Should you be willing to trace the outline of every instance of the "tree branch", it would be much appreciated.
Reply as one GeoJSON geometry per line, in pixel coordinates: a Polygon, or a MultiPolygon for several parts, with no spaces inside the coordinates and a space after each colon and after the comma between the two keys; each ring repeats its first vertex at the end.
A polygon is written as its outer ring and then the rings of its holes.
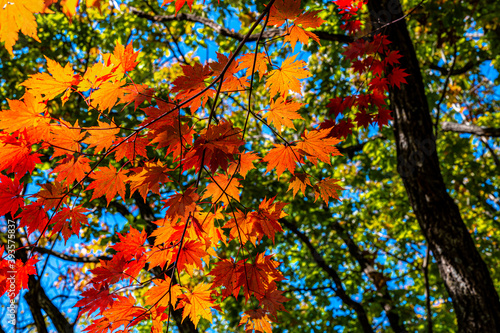
{"type": "Polygon", "coordinates": [[[475,135],[479,136],[490,137],[500,137],[500,128],[486,127],[481,127],[476,125],[470,124],[471,125],[466,124],[462,124],[451,122],[443,122],[441,125],[442,130],[446,132],[447,131],[455,132],[460,133],[466,133],[475,135]]]}
{"type": "Polygon", "coordinates": [[[43,254],[49,254],[61,259],[68,261],[74,262],[85,263],[99,263],[99,260],[109,260],[112,258],[108,256],[86,257],[81,257],[73,256],[58,252],[48,249],[41,247],[33,247],[32,249],[37,252],[43,254]]]}
{"type": "Polygon", "coordinates": [[[364,333],[372,333],[374,332],[372,328],[363,305],[353,300],[346,292],[344,288],[340,277],[335,269],[326,263],[325,259],[323,257],[317,250],[306,235],[298,229],[296,225],[284,219],[280,219],[279,222],[295,234],[306,246],[309,250],[316,264],[326,272],[336,285],[335,294],[347,305],[355,311],[364,333]]]}
{"type": "MultiPolygon", "coordinates": [[[[381,304],[387,315],[390,324],[393,331],[399,333],[408,332],[405,327],[396,309],[393,301],[388,289],[387,283],[388,279],[373,266],[373,261],[369,260],[362,252],[349,234],[339,223],[335,222],[332,223],[332,227],[337,233],[347,246],[349,252],[356,260],[365,274],[366,274],[375,286],[382,299],[381,304]]],[[[328,214],[330,212],[326,209],[325,209],[328,214]]]]}
{"type": "Polygon", "coordinates": [[[450,69],[439,66],[434,64],[430,64],[429,67],[430,69],[439,71],[441,74],[446,75],[459,75],[464,74],[475,67],[481,64],[481,63],[491,59],[485,59],[475,62],[471,61],[467,62],[462,68],[454,69],[450,69]]]}
{"type": "MultiPolygon", "coordinates": [[[[230,30],[207,18],[192,14],[180,12],[176,15],[152,15],[133,7],[129,7],[130,13],[134,14],[139,17],[144,18],[152,22],[163,23],[173,21],[185,21],[197,23],[200,23],[210,28],[219,35],[232,38],[242,42],[246,35],[230,30]]],[[[353,41],[352,37],[342,34],[335,34],[319,30],[314,30],[310,32],[313,32],[322,40],[348,43],[353,41]]],[[[287,33],[284,29],[275,28],[271,29],[267,29],[262,35],[262,39],[269,39],[281,36],[287,33]]],[[[248,42],[258,40],[260,33],[256,33],[251,35],[245,40],[248,42]]]]}

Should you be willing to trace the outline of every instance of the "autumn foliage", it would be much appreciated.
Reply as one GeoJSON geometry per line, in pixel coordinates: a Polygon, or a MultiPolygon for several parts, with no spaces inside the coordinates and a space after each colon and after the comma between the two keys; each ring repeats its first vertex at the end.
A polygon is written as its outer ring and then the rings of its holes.
{"type": "MultiPolygon", "coordinates": [[[[150,193],[163,195],[166,184],[176,190],[153,205],[163,206],[164,217],[154,221],[155,229],[151,234],[133,228],[119,236],[119,241],[110,247],[117,253],[109,260],[102,260],[92,272],[92,279],[76,305],[93,318],[93,323],[85,329],[89,332],[128,331],[143,321],[152,321],[152,332],[161,332],[175,309],[183,309],[183,316],[197,325],[201,318],[211,321],[213,312],[226,297],[241,297],[259,304],[242,315],[241,323],[247,331],[268,332],[287,300],[277,286],[283,277],[279,270],[280,265],[269,251],[256,253],[256,247],[266,238],[274,242],[276,233],[283,232],[280,220],[286,217],[286,204],[277,197],[263,198],[257,207],[246,207],[240,203],[241,183],[261,166],[280,177],[287,172],[291,177],[289,189],[295,195],[312,191],[314,198],[327,204],[343,190],[338,180],[330,178],[318,179],[305,172],[304,164],[330,163],[332,156],[341,155],[335,146],[355,127],[366,127],[370,124],[386,125],[391,118],[385,102],[385,93],[389,86],[400,86],[406,74],[397,66],[399,54],[385,47],[389,42],[383,35],[357,39],[347,47],[344,54],[364,82],[356,94],[332,99],[329,105],[331,118],[304,130],[295,141],[286,140],[284,132],[296,131],[303,119],[298,112],[304,104],[299,101],[306,79],[311,76],[299,53],[288,57],[280,64],[268,57],[258,43],[254,53],[239,54],[240,47],[233,54],[217,54],[217,62],[182,64],[182,74],[172,82],[169,98],[160,98],[152,88],[132,81],[129,74],[136,68],[139,52],[131,45],[117,43],[113,53],[106,53],[82,75],[76,74],[70,64],[61,64],[46,58],[46,72],[33,75],[21,84],[27,89],[21,100],[9,100],[9,109],[0,112],[0,215],[9,214],[32,234],[53,239],[59,234],[66,240],[88,223],[89,207],[82,204],[81,196],[91,196],[90,201],[104,197],[107,204],[139,195],[146,201],[150,193]],[[258,79],[268,91],[269,105],[266,110],[254,110],[250,104],[240,111],[260,122],[277,137],[266,154],[261,155],[250,148],[257,143],[246,139],[247,126],[235,127],[229,114],[221,113],[217,106],[223,94],[247,92],[251,94],[258,79]],[[63,103],[73,98],[81,98],[96,120],[94,124],[71,123],[51,116],[48,106],[55,101],[63,103]],[[32,197],[23,197],[23,180],[36,169],[44,155],[55,161],[53,182],[40,184],[40,191],[32,197]],[[112,109],[141,115],[134,128],[123,127],[109,115],[112,109]],[[150,285],[142,303],[119,288],[127,285],[150,285]],[[207,276],[206,281],[191,288],[181,285],[178,278],[181,274],[207,276]],[[220,258],[217,249],[232,242],[241,248],[235,258],[220,258]],[[152,271],[153,279],[141,280],[141,270],[152,271]]],[[[311,40],[319,42],[318,36],[307,29],[320,27],[323,22],[317,12],[300,9],[300,0],[278,0],[266,9],[249,30],[251,34],[264,21],[265,26],[284,27],[286,33],[275,43],[306,44],[311,40]]],[[[42,2],[27,0],[25,5],[7,3],[8,10],[0,10],[0,39],[11,52],[19,31],[36,38],[36,28],[32,14],[47,11],[42,2]],[[10,10],[17,11],[31,24],[21,27],[10,10]],[[7,31],[8,23],[19,28],[7,31]]],[[[362,25],[353,16],[362,3],[336,1],[344,14],[344,28],[355,35],[362,25]]],[[[18,260],[19,288],[27,288],[27,276],[35,273],[36,256],[25,262],[18,260]]],[[[175,0],[177,12],[193,1],[175,0]]],[[[4,259],[0,265],[2,276],[9,269],[4,259]]],[[[0,295],[8,289],[4,278],[0,283],[0,295]]]]}

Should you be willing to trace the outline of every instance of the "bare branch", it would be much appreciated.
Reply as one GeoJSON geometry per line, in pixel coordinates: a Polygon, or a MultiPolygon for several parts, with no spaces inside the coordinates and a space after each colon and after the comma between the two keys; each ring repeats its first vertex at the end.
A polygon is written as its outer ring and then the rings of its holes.
{"type": "Polygon", "coordinates": [[[353,309],[356,313],[361,326],[362,326],[363,332],[367,333],[374,332],[364,308],[362,304],[352,299],[346,292],[343,286],[342,281],[336,270],[325,261],[324,257],[320,254],[316,248],[311,242],[309,238],[306,234],[299,230],[295,224],[285,219],[280,219],[279,222],[295,234],[304,244],[309,250],[314,260],[319,267],[325,271],[335,284],[335,294],[347,305],[353,309]]]}
{"type": "Polygon", "coordinates": [[[68,261],[74,262],[85,263],[99,263],[99,260],[109,260],[112,258],[108,256],[103,256],[91,257],[87,256],[85,257],[81,257],[73,256],[58,252],[42,247],[33,247],[33,250],[39,253],[44,254],[49,254],[61,259],[68,261]]]}
{"type": "Polygon", "coordinates": [[[476,125],[470,124],[471,125],[466,124],[462,124],[451,122],[443,122],[441,125],[442,130],[446,132],[447,131],[455,132],[460,133],[466,133],[475,135],[479,136],[490,137],[500,137],[500,128],[486,127],[481,127],[476,125]]]}
{"type": "MultiPolygon", "coordinates": [[[[133,7],[130,7],[130,13],[137,15],[139,17],[144,18],[152,22],[163,23],[173,21],[187,21],[189,22],[200,23],[212,29],[219,35],[232,38],[242,42],[246,35],[230,30],[207,18],[192,14],[186,13],[179,13],[176,15],[152,15],[133,7]]],[[[335,41],[344,43],[348,43],[353,41],[352,37],[342,34],[335,34],[319,30],[313,30],[312,32],[316,34],[320,39],[328,41],[335,41]]],[[[269,39],[281,36],[286,33],[285,29],[275,28],[271,29],[267,29],[262,35],[262,39],[269,39]]],[[[258,41],[260,33],[256,33],[250,35],[246,40],[247,42],[254,41],[258,41]]]]}

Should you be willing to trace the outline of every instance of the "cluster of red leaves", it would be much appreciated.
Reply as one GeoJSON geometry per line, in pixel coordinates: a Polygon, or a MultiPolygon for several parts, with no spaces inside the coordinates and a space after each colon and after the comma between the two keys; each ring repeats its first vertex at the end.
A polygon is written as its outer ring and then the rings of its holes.
{"type": "MultiPolygon", "coordinates": [[[[280,66],[272,63],[266,54],[257,52],[239,56],[218,54],[217,61],[206,64],[181,65],[183,74],[172,82],[171,96],[167,100],[159,98],[153,89],[130,81],[128,73],[136,68],[138,54],[130,45],[117,44],[113,53],[103,54],[101,61],[89,67],[83,75],[75,74],[72,68],[47,59],[47,72],[33,75],[23,83],[27,90],[22,100],[9,100],[10,109],[0,112],[0,171],[7,175],[0,175],[0,214],[11,213],[32,234],[53,236],[61,233],[66,241],[72,234],[78,236],[82,226],[88,223],[90,211],[83,206],[80,194],[92,192],[91,201],[105,196],[108,205],[113,201],[130,197],[136,192],[146,200],[151,193],[165,197],[167,183],[176,184],[178,191],[162,199],[166,214],[154,223],[158,226],[150,236],[131,227],[112,247],[116,253],[111,260],[103,261],[92,271],[93,277],[77,304],[85,314],[98,314],[86,332],[128,331],[144,320],[153,321],[152,332],[160,332],[172,309],[183,309],[183,318],[189,318],[196,326],[201,318],[211,320],[212,312],[227,297],[255,298],[260,306],[246,312],[241,321],[247,331],[271,332],[270,322],[277,319],[277,311],[283,311],[286,299],[278,289],[277,281],[284,280],[273,257],[247,248],[259,244],[265,237],[274,241],[276,233],[283,231],[279,220],[286,216],[285,203],[264,197],[256,211],[240,205],[241,180],[260,163],[265,163],[266,173],[275,169],[278,177],[287,172],[291,178],[289,189],[294,195],[309,188],[328,205],[330,199],[338,199],[338,180],[327,178],[319,180],[304,172],[303,164],[331,163],[331,157],[340,154],[335,146],[340,142],[333,134],[344,137],[347,133],[337,125],[306,129],[295,142],[279,141],[263,156],[248,150],[243,131],[222,115],[213,118],[214,108],[207,112],[203,111],[210,99],[215,106],[221,91],[228,94],[249,89],[256,71],[270,93],[269,108],[258,112],[247,111],[281,137],[280,132],[295,130],[294,121],[303,120],[298,111],[303,105],[290,97],[290,92],[301,94],[301,80],[310,76],[305,63],[294,56],[286,58],[280,66]],[[77,94],[85,100],[89,109],[99,114],[97,124],[85,127],[50,117],[46,104],[59,97],[64,103],[77,94]],[[33,172],[44,153],[57,163],[51,172],[55,179],[40,185],[41,190],[28,200],[24,200],[22,179],[33,172]],[[106,114],[112,109],[121,111],[131,104],[143,119],[134,129],[123,128],[106,114]],[[235,241],[247,258],[219,259],[216,249],[235,241]],[[120,287],[125,285],[151,286],[145,295],[145,305],[140,305],[131,294],[124,295],[120,287]],[[194,276],[206,271],[204,282],[192,287],[179,285],[175,278],[182,273],[194,276]],[[196,179],[196,185],[179,184],[178,174],[190,171],[196,179]],[[143,269],[161,271],[152,281],[141,281],[140,273],[143,269]],[[200,187],[200,176],[207,173],[208,186],[200,187]],[[208,120],[200,121],[207,114],[208,120]]],[[[372,58],[356,61],[358,72],[375,72],[369,84],[371,94],[332,100],[330,106],[336,115],[355,105],[366,114],[356,118],[360,126],[375,121],[381,126],[387,123],[388,113],[368,114],[368,104],[381,105],[386,84],[400,85],[401,77],[396,66],[391,74],[400,78],[382,77],[383,72],[373,70],[397,64],[398,55],[387,51],[385,38],[377,37],[376,41],[353,43],[345,54],[351,61],[367,54],[372,58]]],[[[302,11],[299,0],[279,0],[269,9],[268,26],[287,26],[284,42],[293,45],[319,39],[306,28],[316,28],[323,23],[315,11],[302,11]]],[[[23,281],[35,271],[32,257],[29,262],[17,264],[23,281]]],[[[186,1],[176,0],[176,12],[186,1]]],[[[7,266],[3,259],[0,269],[3,274],[7,266]]]]}
{"type": "MultiPolygon", "coordinates": [[[[394,118],[390,116],[391,111],[387,108],[385,96],[390,87],[395,88],[406,82],[405,77],[409,75],[399,66],[401,56],[397,50],[392,50],[387,46],[391,43],[385,35],[377,34],[372,37],[359,39],[347,45],[343,54],[352,63],[351,68],[353,73],[360,76],[362,84],[357,90],[356,94],[334,98],[327,104],[332,118],[321,123],[321,128],[331,130],[328,137],[344,138],[351,134],[354,127],[365,128],[375,123],[381,128],[394,118]],[[343,117],[338,117],[341,113],[343,117]]],[[[336,3],[345,21],[345,28],[352,32],[358,31],[361,25],[355,19],[357,12],[361,7],[362,2],[353,2],[349,0],[337,0],[336,3]]]]}

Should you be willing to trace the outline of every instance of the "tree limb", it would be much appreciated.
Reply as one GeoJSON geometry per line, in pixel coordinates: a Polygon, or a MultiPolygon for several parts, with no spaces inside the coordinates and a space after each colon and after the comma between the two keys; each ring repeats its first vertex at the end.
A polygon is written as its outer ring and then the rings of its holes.
{"type": "Polygon", "coordinates": [[[481,127],[476,125],[470,124],[471,125],[465,124],[461,124],[453,122],[443,122],[441,125],[442,130],[446,132],[447,131],[455,132],[460,133],[464,133],[487,137],[500,137],[500,128],[486,127],[481,127]]]}
{"type": "MultiPolygon", "coordinates": [[[[139,17],[144,18],[152,22],[163,23],[173,21],[185,21],[197,23],[200,23],[210,28],[219,35],[232,38],[242,42],[246,35],[230,30],[207,18],[192,14],[180,12],[176,15],[152,15],[133,7],[129,7],[130,13],[134,14],[139,17]]],[[[342,34],[335,34],[319,30],[314,30],[310,32],[313,32],[322,40],[348,43],[353,41],[352,37],[342,34]]],[[[275,28],[271,29],[267,29],[262,35],[262,39],[268,39],[278,37],[286,34],[285,29],[275,28]]],[[[260,33],[256,33],[249,36],[246,41],[257,41],[259,37],[260,33]]]]}
{"type": "Polygon", "coordinates": [[[41,247],[33,247],[32,249],[37,252],[43,254],[49,254],[61,259],[68,261],[74,262],[85,263],[99,263],[99,260],[109,260],[112,258],[108,256],[86,257],[81,257],[73,256],[58,252],[48,249],[41,247]]]}
{"type": "Polygon", "coordinates": [[[356,312],[358,320],[362,327],[364,333],[372,333],[374,332],[364,308],[362,304],[353,300],[346,292],[344,288],[340,277],[335,269],[326,263],[324,257],[320,254],[307,236],[297,228],[297,226],[285,219],[280,219],[279,222],[295,234],[306,246],[309,250],[316,264],[325,271],[335,284],[335,293],[342,301],[356,312]]]}
{"type": "Polygon", "coordinates": [[[491,59],[485,59],[475,62],[471,61],[467,62],[463,67],[456,69],[450,69],[446,68],[433,64],[429,65],[429,69],[436,70],[440,72],[444,75],[459,75],[467,73],[468,71],[481,64],[481,63],[491,59]]]}
{"type": "Polygon", "coordinates": [[[399,333],[408,332],[405,327],[397,311],[394,303],[388,289],[387,282],[388,280],[382,273],[375,269],[372,262],[365,256],[354,241],[349,233],[339,224],[339,223],[336,222],[332,223],[332,227],[337,233],[347,246],[349,252],[357,261],[363,271],[374,284],[377,291],[380,295],[382,299],[381,304],[387,315],[390,325],[394,332],[399,333]]]}

